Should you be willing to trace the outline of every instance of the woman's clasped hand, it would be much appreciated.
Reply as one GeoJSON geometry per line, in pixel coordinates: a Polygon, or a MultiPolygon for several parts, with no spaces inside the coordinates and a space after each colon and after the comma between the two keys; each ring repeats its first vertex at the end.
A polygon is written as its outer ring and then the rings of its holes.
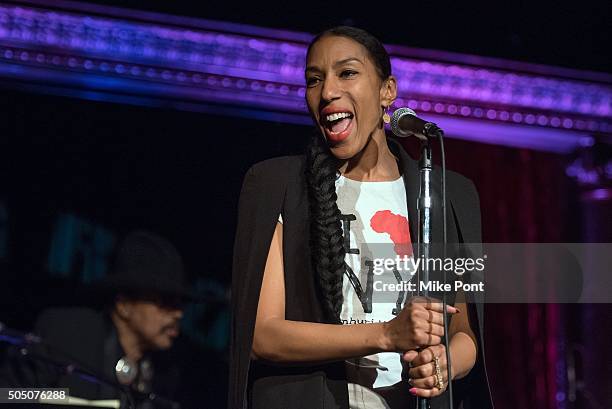
{"type": "MultiPolygon", "coordinates": [[[[385,331],[389,346],[389,350],[403,352],[403,360],[410,365],[409,375],[410,383],[413,387],[410,391],[415,395],[426,397],[433,397],[443,393],[448,384],[446,351],[445,346],[441,344],[444,334],[443,313],[443,305],[440,301],[424,297],[411,297],[399,314],[393,319],[385,324],[385,331]]],[[[446,309],[449,314],[455,314],[460,311],[454,306],[447,305],[446,309]]]]}

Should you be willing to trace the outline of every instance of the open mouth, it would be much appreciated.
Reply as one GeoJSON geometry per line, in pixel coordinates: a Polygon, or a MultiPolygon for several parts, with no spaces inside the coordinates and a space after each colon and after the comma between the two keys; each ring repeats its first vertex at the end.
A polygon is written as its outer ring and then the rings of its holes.
{"type": "Polygon", "coordinates": [[[171,328],[166,330],[166,334],[171,337],[177,337],[179,334],[179,330],[176,328],[171,328]]]}
{"type": "Polygon", "coordinates": [[[180,331],[179,326],[177,325],[170,325],[164,328],[164,332],[168,335],[172,337],[176,337],[179,335],[180,331]]]}
{"type": "Polygon", "coordinates": [[[328,138],[334,142],[338,142],[344,139],[349,135],[354,116],[352,113],[347,111],[348,112],[337,112],[325,115],[324,114],[322,123],[328,138]]]}

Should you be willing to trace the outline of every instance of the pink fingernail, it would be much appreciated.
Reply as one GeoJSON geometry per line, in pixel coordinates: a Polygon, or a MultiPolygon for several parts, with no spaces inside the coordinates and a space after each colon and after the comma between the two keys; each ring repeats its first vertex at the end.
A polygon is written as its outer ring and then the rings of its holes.
{"type": "Polygon", "coordinates": [[[416,396],[416,394],[417,388],[413,387],[414,388],[409,389],[409,391],[412,395],[416,396]]]}

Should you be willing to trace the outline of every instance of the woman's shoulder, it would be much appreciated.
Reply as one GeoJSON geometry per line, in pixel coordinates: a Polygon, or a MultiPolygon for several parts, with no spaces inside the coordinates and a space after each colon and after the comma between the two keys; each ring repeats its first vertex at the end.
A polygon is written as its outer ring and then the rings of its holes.
{"type": "Polygon", "coordinates": [[[447,170],[446,176],[447,176],[446,184],[447,188],[447,195],[456,202],[466,202],[471,206],[475,206],[479,208],[479,193],[473,180],[461,174],[454,171],[447,170]]]}
{"type": "Polygon", "coordinates": [[[295,155],[291,156],[285,156],[268,159],[258,162],[251,166],[246,173],[243,181],[241,196],[251,192],[259,196],[272,194],[278,191],[285,191],[288,185],[296,184],[303,178],[305,159],[304,155],[295,155]]]}
{"type": "Polygon", "coordinates": [[[285,173],[287,172],[294,173],[302,170],[305,162],[305,155],[291,155],[289,156],[284,156],[271,158],[255,163],[247,172],[247,174],[267,175],[278,176],[279,171],[285,173]]]}
{"type": "Polygon", "coordinates": [[[249,168],[245,175],[243,185],[253,184],[264,185],[270,187],[275,186],[279,187],[284,186],[290,181],[294,181],[298,178],[302,177],[304,171],[305,155],[293,155],[291,156],[282,156],[264,160],[256,163],[249,168]]]}

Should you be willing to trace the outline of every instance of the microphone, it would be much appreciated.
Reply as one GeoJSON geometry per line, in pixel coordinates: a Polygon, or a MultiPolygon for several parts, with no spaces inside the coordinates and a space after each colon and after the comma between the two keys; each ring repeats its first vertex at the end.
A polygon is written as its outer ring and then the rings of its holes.
{"type": "Polygon", "coordinates": [[[442,130],[434,123],[426,121],[418,117],[414,111],[410,108],[402,107],[394,111],[391,121],[391,130],[396,136],[401,137],[415,136],[420,139],[426,141],[430,138],[438,136],[442,133],[442,130]]]}

